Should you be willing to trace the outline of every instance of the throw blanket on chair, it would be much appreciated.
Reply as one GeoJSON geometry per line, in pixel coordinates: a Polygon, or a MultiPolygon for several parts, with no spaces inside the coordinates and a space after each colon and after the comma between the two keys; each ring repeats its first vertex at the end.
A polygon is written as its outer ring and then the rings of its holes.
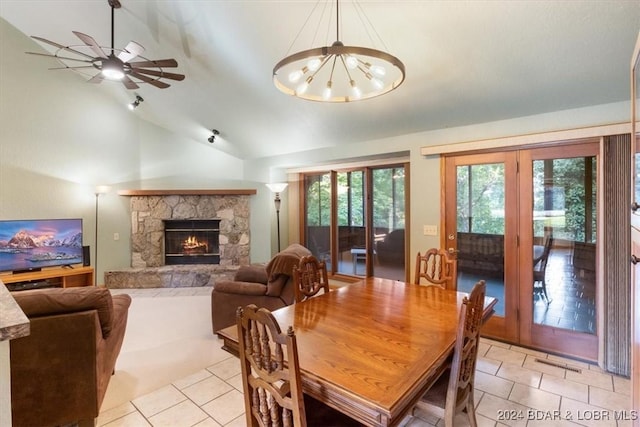
{"type": "Polygon", "coordinates": [[[293,269],[298,266],[301,257],[311,255],[311,252],[305,247],[299,244],[295,243],[289,246],[276,255],[267,265],[266,269],[269,274],[269,280],[271,281],[276,280],[278,276],[285,275],[290,277],[293,276],[293,269]]]}

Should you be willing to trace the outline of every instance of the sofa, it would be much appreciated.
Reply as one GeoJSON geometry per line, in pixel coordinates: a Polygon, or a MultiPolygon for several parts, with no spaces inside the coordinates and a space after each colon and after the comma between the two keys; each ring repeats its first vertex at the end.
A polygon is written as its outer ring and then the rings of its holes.
{"type": "Polygon", "coordinates": [[[457,232],[457,245],[458,253],[457,258],[459,271],[488,277],[503,278],[504,274],[504,236],[492,234],[457,232]]]}
{"type": "Polygon", "coordinates": [[[30,335],[10,341],[11,405],[13,426],[57,426],[71,424],[94,425],[123,342],[131,298],[125,294],[112,296],[108,289],[91,287],[55,288],[13,292],[12,296],[30,321],[30,335]]]}
{"type": "Polygon", "coordinates": [[[293,269],[298,266],[300,259],[312,254],[307,248],[299,244],[292,244],[277,254],[265,265],[256,264],[240,267],[232,280],[224,280],[216,281],[211,296],[212,328],[214,335],[218,331],[236,323],[236,308],[252,304],[272,310],[293,304],[295,297],[295,292],[293,280],[293,269]]]}

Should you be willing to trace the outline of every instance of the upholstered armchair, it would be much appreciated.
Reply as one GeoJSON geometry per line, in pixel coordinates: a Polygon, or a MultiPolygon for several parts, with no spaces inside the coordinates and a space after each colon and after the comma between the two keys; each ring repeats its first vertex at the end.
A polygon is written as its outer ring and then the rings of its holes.
{"type": "Polygon", "coordinates": [[[236,311],[239,306],[243,307],[252,304],[266,308],[271,311],[292,304],[295,300],[295,292],[293,280],[293,272],[302,257],[311,255],[310,251],[302,245],[293,244],[277,254],[265,265],[253,265],[240,267],[233,280],[220,280],[215,283],[211,296],[212,325],[213,333],[232,325],[236,324],[236,311]]]}
{"type": "Polygon", "coordinates": [[[81,426],[94,425],[123,342],[131,298],[125,294],[112,296],[108,289],[91,287],[55,288],[15,292],[11,294],[30,321],[30,335],[13,340],[10,344],[11,404],[13,426],[57,426],[77,423],[81,426]]]}

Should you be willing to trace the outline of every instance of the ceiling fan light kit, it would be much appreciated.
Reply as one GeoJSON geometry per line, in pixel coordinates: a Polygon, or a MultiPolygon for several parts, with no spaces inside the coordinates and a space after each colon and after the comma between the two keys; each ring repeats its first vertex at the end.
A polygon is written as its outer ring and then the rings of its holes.
{"type": "Polygon", "coordinates": [[[140,83],[146,83],[161,89],[170,87],[170,85],[160,79],[166,79],[180,81],[184,80],[185,75],[166,72],[163,68],[173,68],[178,66],[176,59],[150,60],[142,56],[145,48],[132,40],[122,49],[115,49],[114,44],[114,10],[121,7],[119,0],[108,0],[111,11],[111,46],[107,48],[100,46],[91,36],[77,31],[72,32],[85,44],[81,45],[66,46],[37,36],[32,36],[32,38],[57,48],[54,54],[46,54],[31,52],[25,53],[56,58],[64,66],[51,69],[68,69],[80,72],[91,77],[88,81],[92,83],[99,83],[103,80],[121,81],[127,89],[138,89],[140,83]],[[98,74],[86,74],[86,72],[98,70],[98,74]],[[88,49],[92,52],[88,54],[79,49],[88,49]],[[135,58],[143,59],[141,61],[131,62],[135,58]],[[84,65],[77,65],[77,63],[84,63],[84,65]]]}
{"type": "Polygon", "coordinates": [[[298,52],[288,56],[277,63],[273,70],[273,81],[275,86],[284,93],[303,99],[324,102],[350,102],[375,97],[389,92],[400,86],[405,78],[405,66],[397,57],[377,49],[355,46],[345,46],[340,40],[340,9],[339,0],[336,0],[336,40],[331,46],[319,47],[298,52]]]}

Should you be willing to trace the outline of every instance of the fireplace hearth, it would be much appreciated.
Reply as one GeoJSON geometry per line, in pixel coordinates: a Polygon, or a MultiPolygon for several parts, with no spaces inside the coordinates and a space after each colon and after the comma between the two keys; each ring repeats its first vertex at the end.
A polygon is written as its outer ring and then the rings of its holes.
{"type": "Polygon", "coordinates": [[[220,264],[220,248],[219,244],[220,226],[220,219],[191,219],[189,220],[164,220],[164,257],[165,265],[196,264],[220,264]]]}

